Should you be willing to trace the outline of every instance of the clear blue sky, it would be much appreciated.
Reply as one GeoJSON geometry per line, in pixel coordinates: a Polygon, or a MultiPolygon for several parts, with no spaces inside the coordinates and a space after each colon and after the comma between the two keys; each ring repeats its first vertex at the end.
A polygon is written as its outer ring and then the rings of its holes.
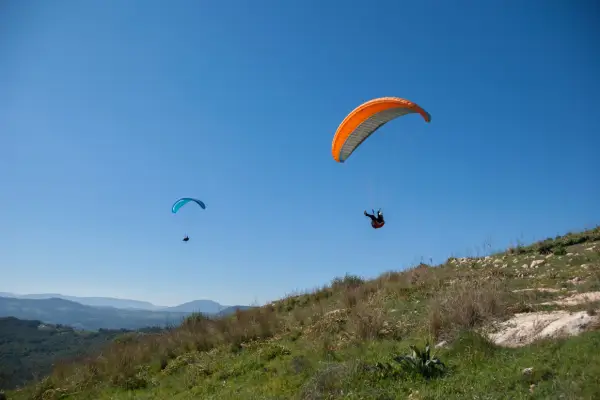
{"type": "Polygon", "coordinates": [[[4,1],[0,7],[0,244],[0,290],[21,293],[57,292],[65,294],[132,298],[170,305],[204,297],[226,304],[264,302],[298,290],[313,288],[347,272],[369,277],[431,258],[437,263],[452,255],[475,255],[487,240],[500,249],[517,240],[529,241],[600,223],[600,140],[597,115],[600,103],[599,3],[591,1],[371,2],[277,1],[145,1],[4,1]],[[330,142],[339,123],[356,105],[379,96],[400,96],[418,103],[433,115],[428,125],[417,114],[396,120],[376,132],[344,165],[333,162],[330,142]],[[173,217],[170,206],[180,196],[197,196],[206,202],[207,210],[187,208],[173,217]],[[363,209],[384,208],[388,224],[382,230],[371,230],[363,209]],[[192,241],[181,243],[186,232],[192,241]]]}

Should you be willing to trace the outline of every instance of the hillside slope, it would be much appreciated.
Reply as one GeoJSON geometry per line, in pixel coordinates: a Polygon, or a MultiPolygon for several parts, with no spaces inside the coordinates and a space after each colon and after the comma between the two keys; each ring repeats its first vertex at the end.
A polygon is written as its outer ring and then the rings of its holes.
{"type": "Polygon", "coordinates": [[[69,327],[44,324],[40,321],[22,320],[12,317],[0,318],[0,389],[8,389],[22,385],[33,380],[34,376],[44,376],[51,372],[52,364],[59,360],[79,357],[98,350],[116,337],[124,334],[122,330],[93,332],[86,332],[76,331],[69,327]]]}
{"type": "Polygon", "coordinates": [[[600,395],[600,336],[597,294],[600,290],[600,227],[481,258],[450,259],[442,265],[434,267],[422,264],[405,271],[387,273],[369,282],[352,276],[336,279],[328,286],[313,292],[287,298],[262,307],[238,312],[229,318],[214,319],[198,316],[190,317],[180,328],[167,333],[147,336],[107,347],[99,358],[57,367],[50,376],[24,390],[8,393],[8,399],[333,399],[435,399],[458,398],[522,399],[575,398],[594,399],[600,395]],[[422,349],[427,340],[436,347],[434,351],[446,367],[393,358],[410,353],[410,344],[422,349]],[[515,324],[505,324],[516,316],[515,324]]]}

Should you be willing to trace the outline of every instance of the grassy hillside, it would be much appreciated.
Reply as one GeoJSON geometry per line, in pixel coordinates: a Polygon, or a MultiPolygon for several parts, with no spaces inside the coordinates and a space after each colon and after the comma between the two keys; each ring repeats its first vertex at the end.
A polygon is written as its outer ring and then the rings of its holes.
{"type": "Polygon", "coordinates": [[[78,357],[97,350],[125,332],[118,330],[103,330],[99,332],[88,332],[76,331],[69,327],[44,324],[40,321],[22,320],[11,317],[0,318],[0,388],[5,389],[13,388],[34,380],[35,376],[42,377],[50,373],[53,364],[58,360],[78,357]]]}
{"type": "Polygon", "coordinates": [[[451,259],[439,266],[419,265],[406,271],[385,273],[371,282],[352,276],[336,279],[329,285],[313,292],[286,298],[263,307],[237,312],[234,316],[218,319],[195,316],[188,318],[181,327],[167,333],[137,337],[106,347],[99,356],[77,363],[58,365],[50,376],[24,390],[7,393],[9,399],[313,399],[435,399],[458,398],[500,399],[587,399],[600,398],[600,327],[596,313],[599,304],[593,297],[600,287],[600,227],[585,232],[572,234],[482,258],[451,259]],[[412,344],[420,351],[428,341],[443,364],[396,357],[410,354],[412,344]],[[516,314],[520,318],[539,315],[533,322],[521,322],[520,327],[529,331],[513,332],[501,323],[516,314]],[[575,337],[557,339],[552,337],[554,328],[563,323],[575,337]],[[581,299],[580,293],[589,293],[591,297],[581,299]],[[552,317],[545,324],[540,319],[552,317]],[[550,313],[561,309],[569,312],[550,313]]]}

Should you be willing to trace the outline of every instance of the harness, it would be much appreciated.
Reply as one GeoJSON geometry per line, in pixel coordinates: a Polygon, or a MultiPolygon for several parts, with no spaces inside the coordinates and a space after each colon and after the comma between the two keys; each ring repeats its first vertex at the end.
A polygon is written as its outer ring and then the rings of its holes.
{"type": "Polygon", "coordinates": [[[371,224],[372,228],[377,229],[378,229],[384,226],[385,225],[385,221],[379,222],[375,221],[371,221],[371,224]]]}

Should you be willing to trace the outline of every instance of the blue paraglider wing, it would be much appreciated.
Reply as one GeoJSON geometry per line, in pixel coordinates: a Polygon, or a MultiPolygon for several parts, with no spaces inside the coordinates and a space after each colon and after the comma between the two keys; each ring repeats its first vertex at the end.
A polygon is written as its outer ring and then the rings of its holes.
{"type": "Polygon", "coordinates": [[[202,209],[206,208],[205,204],[200,200],[192,198],[181,198],[174,203],[172,207],[172,213],[175,213],[182,207],[186,204],[190,202],[194,202],[198,204],[202,209]]]}

